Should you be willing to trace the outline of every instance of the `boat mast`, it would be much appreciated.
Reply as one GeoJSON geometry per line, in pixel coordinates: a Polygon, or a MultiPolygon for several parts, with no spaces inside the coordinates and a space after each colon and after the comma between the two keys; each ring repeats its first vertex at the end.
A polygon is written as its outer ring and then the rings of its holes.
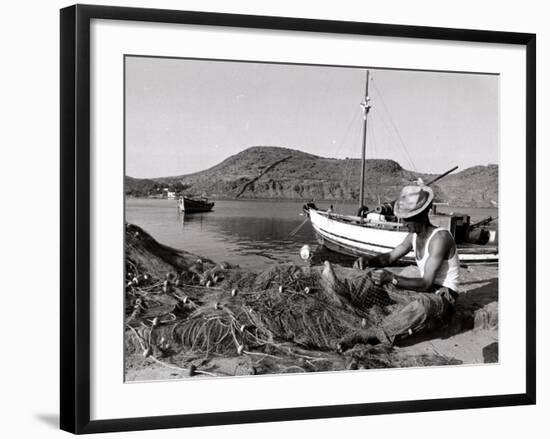
{"type": "Polygon", "coordinates": [[[362,142],[362,149],[361,172],[361,181],[359,203],[360,210],[364,205],[364,196],[365,174],[366,149],[367,121],[367,116],[371,107],[369,104],[370,99],[368,95],[369,83],[369,76],[370,72],[367,69],[366,75],[366,79],[365,96],[364,101],[360,104],[363,110],[363,119],[362,142]]]}

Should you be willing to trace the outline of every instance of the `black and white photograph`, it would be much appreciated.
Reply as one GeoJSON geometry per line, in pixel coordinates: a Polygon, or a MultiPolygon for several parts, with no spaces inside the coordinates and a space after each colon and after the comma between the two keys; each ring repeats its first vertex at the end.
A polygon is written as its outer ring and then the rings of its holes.
{"type": "Polygon", "coordinates": [[[125,372],[125,382],[251,375],[327,372],[392,368],[456,366],[499,362],[499,177],[499,74],[389,69],[382,67],[311,65],[125,55],[124,59],[125,211],[125,372]]]}

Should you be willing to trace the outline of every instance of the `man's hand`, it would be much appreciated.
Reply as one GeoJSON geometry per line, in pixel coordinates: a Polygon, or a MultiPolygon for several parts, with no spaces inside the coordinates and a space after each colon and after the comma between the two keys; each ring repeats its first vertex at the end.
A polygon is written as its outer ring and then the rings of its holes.
{"type": "Polygon", "coordinates": [[[382,269],[378,269],[372,272],[372,278],[375,284],[378,285],[383,285],[388,283],[391,282],[394,276],[392,273],[386,270],[382,269]]]}
{"type": "Polygon", "coordinates": [[[360,270],[364,270],[369,267],[369,264],[368,259],[367,259],[363,257],[360,257],[354,262],[353,269],[360,270]]]}

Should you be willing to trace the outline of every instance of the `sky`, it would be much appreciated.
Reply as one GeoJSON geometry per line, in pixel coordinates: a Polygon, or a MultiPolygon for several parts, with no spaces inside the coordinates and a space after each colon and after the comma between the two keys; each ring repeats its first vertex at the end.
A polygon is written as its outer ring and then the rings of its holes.
{"type": "MultiPolygon", "coordinates": [[[[126,95],[126,175],[143,178],[181,175],[206,169],[251,146],[278,146],[296,149],[324,157],[343,158],[359,158],[361,154],[362,111],[359,104],[365,96],[366,68],[335,67],[141,57],[126,57],[125,91],[126,95]]],[[[375,69],[370,67],[369,92],[371,108],[368,118],[367,141],[367,158],[383,158],[397,160],[404,168],[421,172],[441,173],[457,165],[461,170],[471,166],[498,163],[499,79],[496,75],[375,69]]]]}

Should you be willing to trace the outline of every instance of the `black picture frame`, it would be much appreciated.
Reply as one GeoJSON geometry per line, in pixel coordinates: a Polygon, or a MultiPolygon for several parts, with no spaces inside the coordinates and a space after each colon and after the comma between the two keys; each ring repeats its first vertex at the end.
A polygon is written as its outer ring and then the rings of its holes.
{"type": "Polygon", "coordinates": [[[60,28],[61,140],[60,148],[61,182],[61,220],[60,224],[61,274],[60,424],[61,429],[74,433],[90,433],[292,420],[461,409],[536,404],[536,315],[535,311],[536,291],[536,121],[536,34],[352,22],[167,10],[81,5],[74,5],[61,10],[60,28]],[[526,358],[526,393],[488,396],[292,408],[216,413],[188,414],[120,419],[90,420],[90,213],[90,23],[92,19],[125,20],[263,29],[412,38],[521,45],[526,48],[526,217],[526,358]]]}

